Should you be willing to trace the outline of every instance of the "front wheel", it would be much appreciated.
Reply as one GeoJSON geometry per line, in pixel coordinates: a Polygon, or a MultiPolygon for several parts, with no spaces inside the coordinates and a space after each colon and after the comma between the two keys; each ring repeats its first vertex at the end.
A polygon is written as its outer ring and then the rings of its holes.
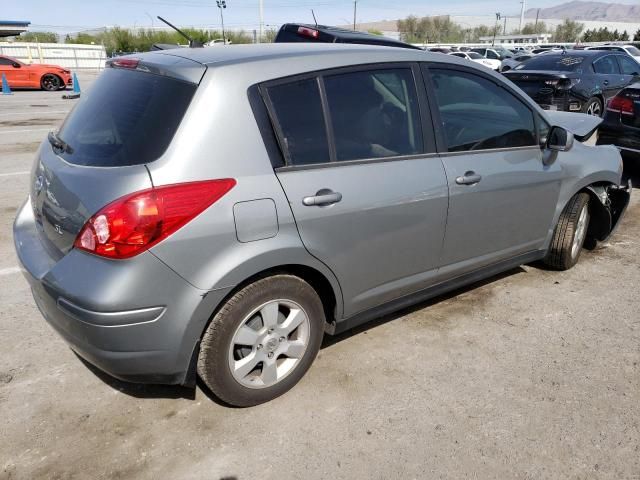
{"type": "Polygon", "coordinates": [[[41,80],[41,89],[48,91],[56,91],[59,89],[62,82],[58,76],[51,74],[45,74],[41,80]]]}
{"type": "Polygon", "coordinates": [[[590,218],[588,205],[589,201],[589,195],[585,193],[580,193],[571,198],[571,199],[561,214],[555,229],[549,252],[544,260],[547,265],[558,270],[567,270],[574,266],[578,261],[583,246],[585,242],[588,230],[590,218]]]}
{"type": "Polygon", "coordinates": [[[202,339],[197,368],[200,378],[217,397],[230,405],[248,407],[269,401],[287,392],[303,377],[318,353],[323,336],[325,319],[323,306],[315,290],[307,283],[298,277],[282,274],[258,280],[240,290],[227,301],[213,318],[202,339]]]}

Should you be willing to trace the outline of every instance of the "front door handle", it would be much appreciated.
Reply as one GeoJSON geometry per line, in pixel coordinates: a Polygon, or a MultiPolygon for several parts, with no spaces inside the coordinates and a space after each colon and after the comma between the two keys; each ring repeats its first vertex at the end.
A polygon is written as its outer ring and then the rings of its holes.
{"type": "Polygon", "coordinates": [[[472,171],[467,171],[464,175],[456,178],[456,183],[459,185],[474,185],[480,182],[482,178],[481,175],[477,174],[472,171]]]}
{"type": "Polygon", "coordinates": [[[604,82],[603,82],[605,86],[609,85],[609,81],[608,80],[604,80],[604,82]]]}
{"type": "Polygon", "coordinates": [[[306,206],[325,206],[337,203],[342,200],[342,194],[338,192],[334,192],[328,189],[322,189],[317,192],[315,196],[308,196],[303,198],[303,204],[306,206]]]}

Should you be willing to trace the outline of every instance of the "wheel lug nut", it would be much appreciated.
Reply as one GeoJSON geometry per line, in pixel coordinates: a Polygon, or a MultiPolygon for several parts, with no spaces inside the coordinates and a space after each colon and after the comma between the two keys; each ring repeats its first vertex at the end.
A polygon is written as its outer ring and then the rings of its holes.
{"type": "Polygon", "coordinates": [[[260,344],[257,346],[257,350],[259,350],[263,348],[263,346],[264,345],[260,344]]]}
{"type": "Polygon", "coordinates": [[[280,337],[279,340],[279,342],[283,342],[285,339],[285,337],[280,337]]]}
{"type": "Polygon", "coordinates": [[[270,334],[273,333],[274,329],[272,328],[268,330],[269,335],[270,334]]]}
{"type": "Polygon", "coordinates": [[[268,358],[273,358],[274,354],[275,353],[271,352],[268,354],[268,358]]]}

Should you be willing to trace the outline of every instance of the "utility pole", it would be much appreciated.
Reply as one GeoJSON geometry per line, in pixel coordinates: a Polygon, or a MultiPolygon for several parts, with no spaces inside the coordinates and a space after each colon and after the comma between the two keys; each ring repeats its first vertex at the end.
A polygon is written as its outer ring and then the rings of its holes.
{"type": "Polygon", "coordinates": [[[353,24],[353,28],[354,32],[356,30],[357,12],[357,4],[358,0],[354,0],[354,13],[353,24]]]}
{"type": "Polygon", "coordinates": [[[503,35],[506,35],[507,19],[509,17],[505,16],[504,18],[504,22],[503,35]]]}
{"type": "Polygon", "coordinates": [[[534,28],[534,32],[537,33],[537,26],[540,12],[540,8],[538,8],[537,11],[535,23],[534,28]]]}
{"type": "Polygon", "coordinates": [[[522,6],[521,9],[520,24],[519,29],[520,33],[522,32],[524,25],[524,19],[526,4],[526,0],[522,0],[521,3],[522,6]]]}
{"type": "Polygon", "coordinates": [[[495,46],[495,41],[498,28],[498,22],[499,22],[501,18],[501,14],[498,12],[494,15],[496,15],[496,22],[494,28],[494,33],[493,37],[492,46],[495,46]]]}
{"type": "Polygon", "coordinates": [[[222,31],[223,41],[223,45],[227,46],[226,45],[226,38],[224,25],[223,10],[224,9],[226,9],[226,0],[216,0],[217,5],[220,10],[221,20],[222,31]]]}
{"type": "Polygon", "coordinates": [[[264,33],[264,17],[263,0],[259,0],[259,19],[260,17],[259,32],[258,43],[261,43],[264,33]]]}

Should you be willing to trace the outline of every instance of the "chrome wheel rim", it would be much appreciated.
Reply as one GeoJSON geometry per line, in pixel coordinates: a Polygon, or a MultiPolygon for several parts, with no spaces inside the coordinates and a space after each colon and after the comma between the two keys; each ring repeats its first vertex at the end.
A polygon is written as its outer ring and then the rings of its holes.
{"type": "Polygon", "coordinates": [[[599,102],[595,101],[590,104],[587,108],[587,114],[595,116],[600,116],[601,114],[601,108],[599,102]]]}
{"type": "Polygon", "coordinates": [[[586,204],[581,211],[577,224],[572,246],[571,255],[575,259],[580,251],[584,242],[587,230],[586,226],[588,221],[588,210],[586,204]]]}
{"type": "Polygon", "coordinates": [[[245,317],[233,335],[228,354],[229,367],[234,379],[243,386],[256,389],[271,387],[286,378],[298,365],[306,352],[310,335],[310,323],[308,315],[300,305],[290,300],[279,299],[267,302],[255,309],[245,317]]]}

